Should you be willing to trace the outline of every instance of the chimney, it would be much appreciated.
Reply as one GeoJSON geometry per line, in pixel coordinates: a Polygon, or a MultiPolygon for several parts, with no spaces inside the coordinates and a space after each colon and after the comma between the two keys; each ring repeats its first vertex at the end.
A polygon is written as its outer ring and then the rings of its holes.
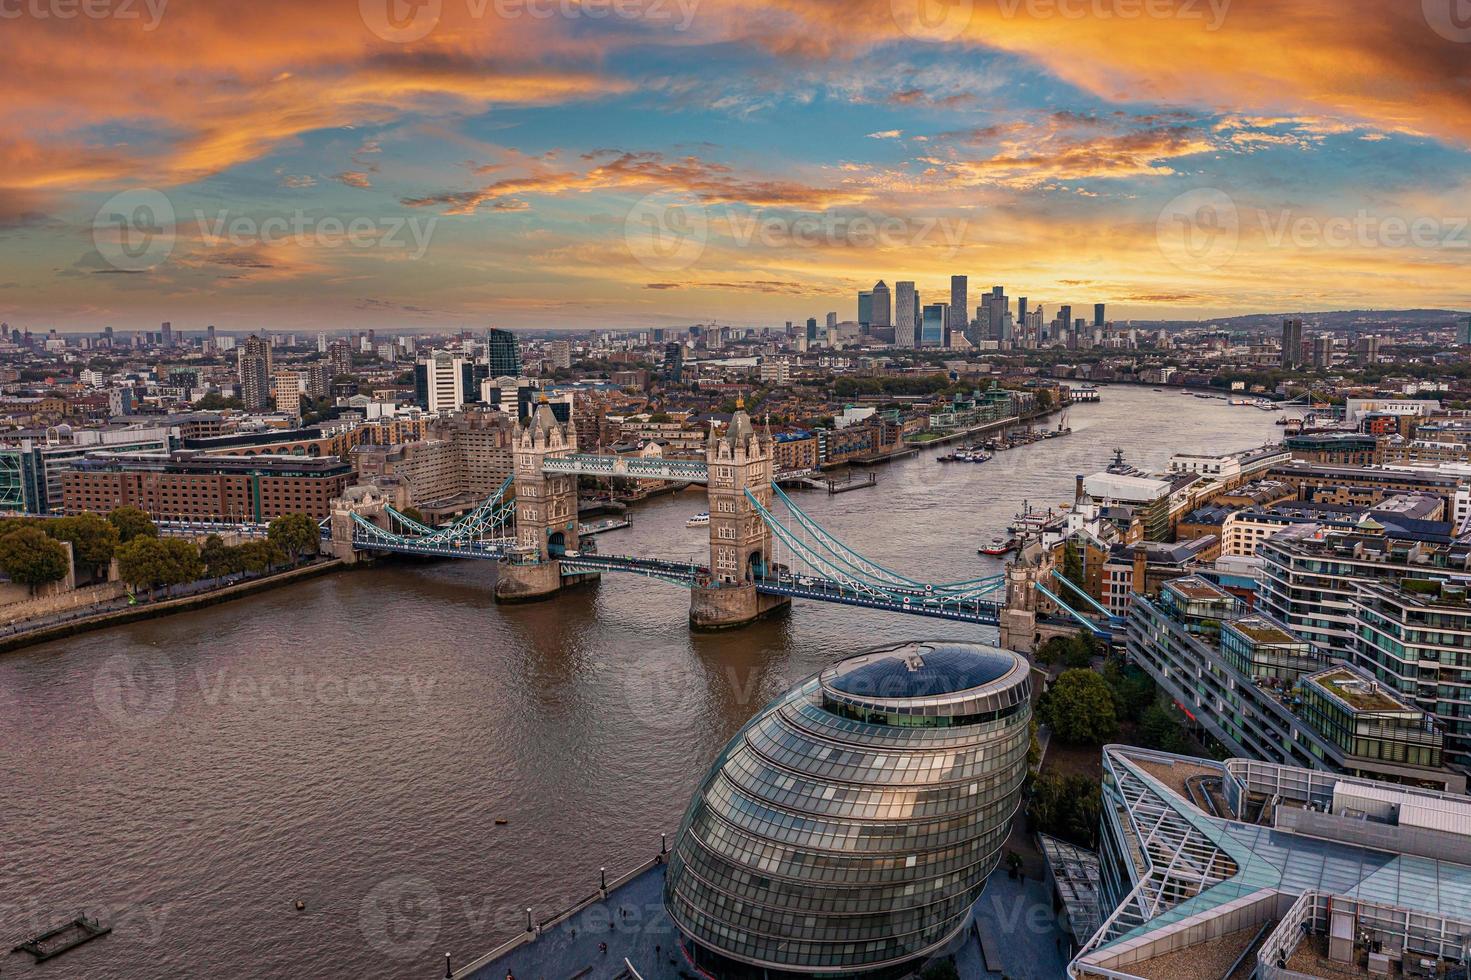
{"type": "Polygon", "coordinates": [[[1084,476],[1081,474],[1075,474],[1075,503],[1081,502],[1084,496],[1084,476]]]}
{"type": "Polygon", "coordinates": [[[1133,553],[1133,576],[1132,591],[1143,595],[1146,591],[1146,587],[1148,560],[1148,551],[1146,546],[1142,544],[1136,544],[1133,553]]]}

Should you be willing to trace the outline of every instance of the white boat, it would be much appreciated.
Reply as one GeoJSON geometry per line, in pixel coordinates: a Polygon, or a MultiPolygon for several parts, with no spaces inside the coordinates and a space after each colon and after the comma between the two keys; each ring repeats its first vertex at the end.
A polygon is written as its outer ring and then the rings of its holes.
{"type": "Polygon", "coordinates": [[[686,523],[686,527],[694,527],[705,526],[710,523],[710,516],[708,512],[701,512],[688,519],[686,523]]]}

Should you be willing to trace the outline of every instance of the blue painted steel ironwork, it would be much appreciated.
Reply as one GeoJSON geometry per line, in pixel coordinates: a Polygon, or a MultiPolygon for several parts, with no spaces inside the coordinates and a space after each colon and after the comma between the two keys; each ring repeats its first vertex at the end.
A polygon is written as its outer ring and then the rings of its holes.
{"type": "MultiPolygon", "coordinates": [[[[1004,585],[1004,574],[945,584],[924,583],[896,573],[852,550],[805,513],[777,488],[772,488],[791,514],[795,528],[778,519],[748,490],[747,496],[768,528],[801,571],[779,562],[768,562],[767,571],[753,581],[758,592],[987,625],[997,625],[1002,604],[993,597],[1004,585]]],[[[409,533],[400,533],[380,527],[359,514],[353,514],[353,545],[362,550],[430,556],[495,560],[505,557],[515,544],[514,529],[515,500],[503,500],[512,485],[509,479],[498,491],[465,517],[441,528],[431,528],[388,507],[390,518],[409,533]]],[[[608,573],[636,574],[687,588],[710,582],[710,569],[703,565],[655,558],[600,554],[591,548],[559,558],[560,571],[565,576],[608,573]]],[[[589,460],[600,466],[614,457],[574,456],[546,460],[546,464],[570,460],[568,472],[588,472],[589,460]]],[[[646,462],[672,464],[686,461],[616,460],[620,463],[646,462]]],[[[679,476],[665,475],[661,478],[690,479],[692,471],[679,476]]],[[[563,472],[548,465],[548,472],[563,472]]]]}
{"type": "Polygon", "coordinates": [[[708,466],[704,460],[666,459],[657,457],[611,456],[572,453],[567,455],[548,457],[542,462],[542,472],[551,474],[656,479],[700,483],[708,482],[708,466]]]}

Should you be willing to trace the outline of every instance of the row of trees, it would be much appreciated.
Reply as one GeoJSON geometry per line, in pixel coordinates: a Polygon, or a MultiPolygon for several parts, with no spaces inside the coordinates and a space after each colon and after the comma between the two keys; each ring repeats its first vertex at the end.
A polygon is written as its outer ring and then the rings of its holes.
{"type": "Polygon", "coordinates": [[[71,570],[63,543],[71,544],[73,565],[78,579],[87,580],[105,576],[109,565],[121,546],[141,536],[155,537],[158,530],[146,513],[132,506],[112,510],[106,517],[88,512],[79,515],[52,519],[31,517],[8,518],[0,522],[0,569],[14,582],[28,586],[33,592],[43,586],[64,579],[71,570]]]}
{"type": "Polygon", "coordinates": [[[269,524],[266,538],[230,547],[217,535],[208,536],[202,548],[188,539],[161,539],[154,523],[140,508],[120,507],[103,516],[90,512],[63,518],[14,518],[0,521],[0,572],[34,591],[47,584],[64,579],[70,570],[63,542],[70,543],[78,578],[104,578],[113,559],[117,559],[120,578],[138,591],[149,591],[196,580],[205,576],[217,577],[245,572],[262,573],[315,553],[318,541],[317,524],[305,514],[280,515],[269,524]]]}

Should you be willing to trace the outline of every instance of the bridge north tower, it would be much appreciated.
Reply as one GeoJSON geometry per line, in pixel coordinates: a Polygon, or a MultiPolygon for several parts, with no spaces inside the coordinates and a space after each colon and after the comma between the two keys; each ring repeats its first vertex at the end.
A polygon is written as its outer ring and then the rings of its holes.
{"type": "Polygon", "coordinates": [[[562,554],[579,549],[577,475],[545,472],[543,463],[549,458],[568,455],[576,451],[576,432],[571,423],[558,422],[544,396],[527,422],[517,424],[513,436],[516,542],[500,565],[495,597],[501,601],[523,601],[551,596],[563,585],[559,562],[562,554]]]}
{"type": "Polygon", "coordinates": [[[755,580],[765,575],[770,562],[771,533],[746,491],[766,508],[771,508],[774,455],[771,438],[758,432],[740,402],[725,432],[717,435],[713,428],[706,449],[711,581],[697,585],[692,592],[690,620],[695,628],[714,629],[743,625],[790,603],[784,597],[762,596],[755,591],[755,580]]]}

